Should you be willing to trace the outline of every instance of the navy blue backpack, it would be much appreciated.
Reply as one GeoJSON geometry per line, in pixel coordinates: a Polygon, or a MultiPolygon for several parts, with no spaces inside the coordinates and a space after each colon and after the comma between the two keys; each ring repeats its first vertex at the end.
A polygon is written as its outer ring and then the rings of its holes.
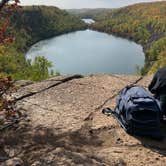
{"type": "Polygon", "coordinates": [[[161,133],[160,129],[161,111],[158,102],[147,90],[140,86],[129,86],[123,89],[122,89],[117,99],[116,107],[114,111],[108,108],[104,109],[103,112],[110,112],[118,121],[127,133],[140,136],[146,136],[151,137],[157,139],[162,139],[163,137],[162,133],[161,133]]]}

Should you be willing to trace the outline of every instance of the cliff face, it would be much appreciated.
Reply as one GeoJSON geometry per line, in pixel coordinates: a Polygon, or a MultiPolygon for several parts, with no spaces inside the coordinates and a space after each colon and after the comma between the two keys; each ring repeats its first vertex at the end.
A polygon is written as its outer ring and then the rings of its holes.
{"type": "MultiPolygon", "coordinates": [[[[6,156],[17,157],[21,159],[24,165],[43,166],[48,165],[52,166],[57,165],[83,165],[87,166],[98,165],[139,165],[149,165],[154,166],[166,164],[166,139],[161,142],[156,142],[149,139],[141,138],[136,138],[127,134],[124,131],[113,117],[104,115],[101,113],[101,109],[105,107],[109,107],[113,108],[115,105],[115,98],[108,100],[113,96],[122,88],[134,82],[139,78],[138,76],[122,75],[96,75],[92,76],[88,76],[83,78],[79,76],[65,77],[66,76],[57,77],[41,82],[23,86],[14,94],[17,99],[17,107],[24,111],[28,116],[25,120],[21,121],[14,131],[10,131],[8,135],[4,136],[5,142],[3,146],[3,151],[6,156]]],[[[147,88],[147,86],[152,78],[149,76],[144,78],[137,83],[147,88]]]]}

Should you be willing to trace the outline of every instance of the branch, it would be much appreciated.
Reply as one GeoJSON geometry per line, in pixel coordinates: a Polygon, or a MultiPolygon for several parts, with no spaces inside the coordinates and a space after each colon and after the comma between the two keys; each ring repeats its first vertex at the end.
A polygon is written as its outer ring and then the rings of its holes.
{"type": "Polygon", "coordinates": [[[10,1],[11,0],[1,0],[0,3],[0,10],[3,8],[6,3],[10,1]]]}

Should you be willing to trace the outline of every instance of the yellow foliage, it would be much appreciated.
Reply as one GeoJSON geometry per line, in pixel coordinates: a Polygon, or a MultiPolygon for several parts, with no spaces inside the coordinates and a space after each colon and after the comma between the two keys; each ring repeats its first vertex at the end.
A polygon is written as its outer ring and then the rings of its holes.
{"type": "Polygon", "coordinates": [[[157,61],[154,63],[148,73],[149,75],[153,74],[160,68],[166,66],[166,48],[158,57],[157,61]]]}
{"type": "Polygon", "coordinates": [[[5,51],[5,46],[1,44],[0,45],[0,56],[3,55],[4,55],[5,51]]]}

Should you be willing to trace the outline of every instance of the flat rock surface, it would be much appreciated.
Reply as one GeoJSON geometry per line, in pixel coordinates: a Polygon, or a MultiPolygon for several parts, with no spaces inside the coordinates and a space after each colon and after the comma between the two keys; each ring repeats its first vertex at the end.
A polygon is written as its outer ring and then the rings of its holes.
{"type": "MultiPolygon", "coordinates": [[[[104,115],[101,112],[102,108],[107,107],[114,108],[116,96],[121,89],[137,81],[141,77],[130,75],[93,75],[84,77],[84,78],[74,77],[68,80],[68,76],[57,77],[44,81],[21,86],[17,93],[13,94],[18,100],[17,103],[17,107],[25,111],[28,117],[17,126],[14,131],[10,129],[1,141],[3,142],[1,156],[5,156],[11,160],[12,157],[16,157],[23,161],[25,165],[41,166],[72,165],[88,166],[97,165],[119,165],[139,166],[143,165],[152,166],[166,166],[166,140],[160,141],[155,141],[150,139],[130,136],[122,129],[113,117],[104,115]]],[[[147,76],[139,81],[138,84],[146,88],[152,78],[151,76],[147,76]]],[[[7,162],[7,161],[1,162],[4,166],[7,162]]]]}

